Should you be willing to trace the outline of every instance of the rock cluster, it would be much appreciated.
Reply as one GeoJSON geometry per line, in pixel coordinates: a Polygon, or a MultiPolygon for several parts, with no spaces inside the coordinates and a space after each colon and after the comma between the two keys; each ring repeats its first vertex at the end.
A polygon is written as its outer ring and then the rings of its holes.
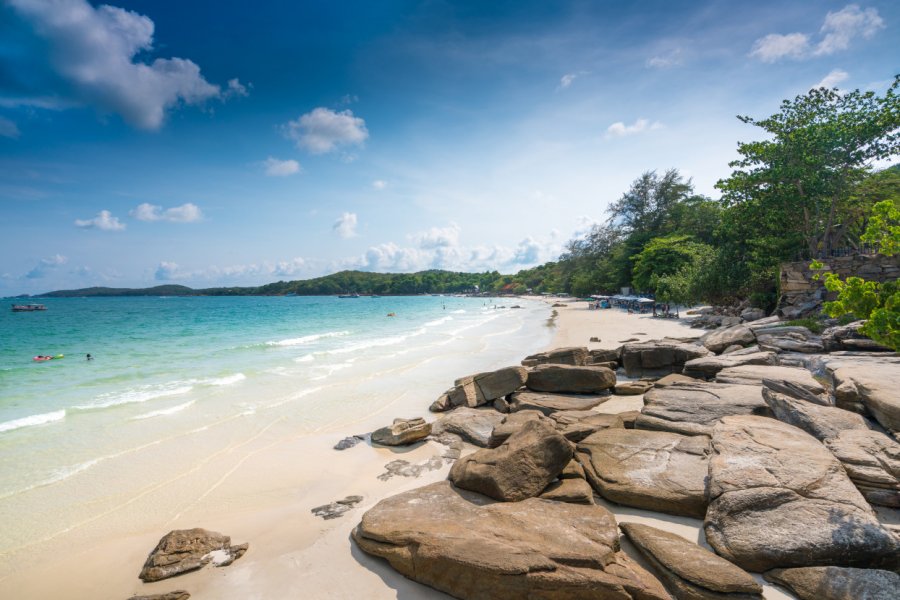
{"type": "Polygon", "coordinates": [[[229,565],[242,556],[248,548],[248,544],[232,545],[229,536],[199,528],[185,530],[174,530],[164,536],[149,555],[139,576],[145,582],[157,581],[199,569],[210,563],[218,567],[229,565]]]}

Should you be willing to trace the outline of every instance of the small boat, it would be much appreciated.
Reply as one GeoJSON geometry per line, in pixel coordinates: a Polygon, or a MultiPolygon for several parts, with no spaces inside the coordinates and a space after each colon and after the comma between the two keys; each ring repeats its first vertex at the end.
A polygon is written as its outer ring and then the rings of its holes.
{"type": "Polygon", "coordinates": [[[357,293],[353,293],[351,294],[344,294],[337,296],[340,298],[358,298],[361,296],[357,293]]]}
{"type": "Polygon", "coordinates": [[[47,310],[46,306],[42,304],[12,304],[12,312],[25,312],[42,311],[47,310]]]}

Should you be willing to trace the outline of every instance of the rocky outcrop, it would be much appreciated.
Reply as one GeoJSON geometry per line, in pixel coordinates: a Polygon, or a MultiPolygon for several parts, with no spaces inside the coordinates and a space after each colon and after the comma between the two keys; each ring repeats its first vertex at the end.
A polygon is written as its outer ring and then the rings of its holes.
{"type": "Polygon", "coordinates": [[[589,352],[586,347],[568,347],[556,349],[528,356],[522,362],[522,366],[531,367],[543,364],[561,364],[579,366],[583,366],[588,363],[589,352]]]}
{"type": "Polygon", "coordinates": [[[639,380],[637,381],[621,381],[616,384],[614,393],[617,395],[642,395],[654,386],[653,381],[639,380]]]}
{"type": "Polygon", "coordinates": [[[768,416],[769,410],[758,386],[699,382],[692,384],[681,383],[658,389],[654,389],[644,395],[644,406],[635,423],[637,429],[666,431],[687,435],[711,435],[713,427],[721,418],[731,415],[746,415],[750,414],[768,416]]]}
{"type": "Polygon", "coordinates": [[[754,416],[731,416],[724,418],[715,426],[712,441],[712,455],[709,461],[709,505],[704,524],[706,539],[719,555],[748,570],[759,572],[774,568],[829,564],[842,566],[893,567],[900,565],[900,539],[880,525],[869,506],[847,477],[841,465],[823,445],[800,429],[773,419],[754,416]]]}
{"type": "Polygon", "coordinates": [[[139,576],[144,582],[157,581],[199,569],[210,563],[218,567],[229,565],[242,556],[248,548],[248,544],[232,545],[229,536],[199,528],[184,530],[174,530],[165,535],[149,555],[139,576]]]}
{"type": "Polygon", "coordinates": [[[551,483],[538,497],[548,500],[578,504],[586,504],[590,505],[594,504],[593,494],[593,490],[588,483],[584,479],[576,478],[565,478],[551,483]]]}
{"type": "Polygon", "coordinates": [[[531,391],[559,393],[593,394],[613,388],[616,382],[615,372],[605,367],[591,366],[579,366],[547,364],[534,367],[528,374],[526,385],[531,391]]]}
{"type": "Polygon", "coordinates": [[[757,321],[762,319],[766,317],[766,314],[764,310],[759,308],[747,308],[741,312],[740,317],[746,322],[757,321]]]}
{"type": "Polygon", "coordinates": [[[464,377],[456,380],[453,387],[432,404],[431,412],[440,412],[449,408],[463,406],[472,408],[492,402],[513,392],[523,385],[527,376],[527,371],[522,367],[514,366],[464,377]]]}
{"type": "Polygon", "coordinates": [[[572,458],[573,450],[569,442],[545,419],[529,421],[498,448],[479,450],[456,461],[449,473],[449,479],[458,487],[483,494],[494,499],[509,502],[517,502],[538,495],[557,477],[572,458]]]}
{"type": "Polygon", "coordinates": [[[373,432],[371,436],[371,441],[378,444],[390,446],[397,446],[413,444],[425,438],[431,433],[432,425],[421,418],[406,419],[398,418],[393,421],[392,425],[381,428],[373,432]]]}
{"type": "Polygon", "coordinates": [[[666,339],[646,342],[625,344],[622,348],[621,355],[621,361],[628,377],[657,377],[672,373],[680,372],[688,361],[705,356],[711,353],[701,345],[666,339]]]}
{"type": "Polygon", "coordinates": [[[826,351],[830,352],[839,351],[889,351],[889,349],[882,346],[861,333],[860,329],[866,321],[857,321],[846,325],[830,327],[823,332],[821,336],[826,351]]]}
{"type": "Polygon", "coordinates": [[[516,412],[526,410],[536,410],[548,415],[558,411],[581,411],[590,409],[603,403],[610,399],[610,395],[582,395],[541,393],[525,391],[512,394],[510,398],[510,412],[516,412]]]}
{"type": "Polygon", "coordinates": [[[593,488],[606,499],[619,504],[672,514],[702,518],[706,511],[706,486],[709,438],[705,436],[682,436],[675,433],[621,429],[609,429],[590,436],[578,444],[577,455],[593,488]]]}
{"type": "Polygon", "coordinates": [[[444,415],[432,424],[432,432],[436,437],[446,433],[455,434],[472,444],[482,447],[488,446],[493,429],[502,422],[504,415],[492,409],[485,408],[475,409],[460,407],[444,415]]]}
{"type": "Polygon", "coordinates": [[[826,446],[843,465],[850,479],[870,504],[900,508],[900,444],[881,432],[864,429],[847,429],[825,441],[826,446]]]}
{"type": "Polygon", "coordinates": [[[590,350],[586,365],[587,364],[609,363],[612,362],[618,363],[621,358],[621,347],[614,349],[600,349],[590,350]]]}
{"type": "Polygon", "coordinates": [[[720,353],[726,348],[733,345],[744,346],[755,343],[756,339],[755,335],[747,326],[740,325],[730,327],[722,328],[711,331],[700,338],[699,342],[705,347],[716,354],[720,353]]]}
{"type": "Polygon", "coordinates": [[[557,430],[571,442],[578,442],[598,431],[610,428],[624,428],[624,421],[620,415],[603,414],[587,410],[582,411],[558,411],[550,414],[550,418],[556,422],[557,430]]]}
{"type": "Polygon", "coordinates": [[[746,572],[733,564],[678,535],[649,526],[635,523],[623,523],[619,526],[629,539],[647,559],[659,576],[667,589],[679,600],[763,600],[762,587],[746,572]]]}
{"type": "Polygon", "coordinates": [[[876,363],[856,366],[839,367],[833,371],[835,399],[839,407],[851,409],[858,406],[864,407],[886,429],[895,433],[900,431],[900,365],[888,363],[876,363]]]}
{"type": "Polygon", "coordinates": [[[794,367],[763,365],[744,365],[722,369],[716,376],[716,382],[749,385],[762,385],[764,380],[770,383],[766,384],[775,389],[782,388],[786,389],[790,386],[798,387],[815,396],[825,395],[825,389],[812,375],[807,369],[794,367]]]}
{"type": "Polygon", "coordinates": [[[505,600],[511,598],[530,598],[546,600],[604,600],[613,598],[641,600],[668,600],[668,595],[657,580],[620,551],[615,519],[610,512],[601,507],[529,499],[518,503],[494,503],[483,496],[455,488],[445,481],[397,495],[380,502],[365,514],[351,536],[363,551],[384,558],[404,576],[459,598],[477,598],[481,600],[505,600]]]}
{"type": "Polygon", "coordinates": [[[765,386],[761,394],[777,419],[805,431],[820,441],[836,437],[844,430],[853,429],[869,430],[869,426],[864,417],[856,413],[829,406],[823,406],[806,401],[797,399],[775,391],[765,386]]]}
{"type": "Polygon", "coordinates": [[[799,326],[774,326],[754,330],[759,347],[763,350],[778,352],[818,353],[824,351],[824,345],[821,338],[815,335],[805,327],[799,326]]]}
{"type": "Polygon", "coordinates": [[[900,586],[900,575],[890,571],[875,569],[865,569],[825,566],[771,570],[764,574],[765,580],[786,587],[801,600],[891,600],[897,597],[900,586]]]}
{"type": "Polygon", "coordinates": [[[664,388],[676,383],[697,383],[703,380],[676,373],[672,373],[661,378],[654,382],[654,388],[664,388]]]}
{"type": "Polygon", "coordinates": [[[684,375],[704,379],[715,377],[717,373],[726,368],[747,365],[776,365],[775,352],[763,352],[743,353],[735,352],[726,355],[705,357],[688,361],[684,366],[684,375]]]}
{"type": "Polygon", "coordinates": [[[532,410],[525,410],[509,414],[503,418],[499,424],[493,428],[487,448],[496,448],[503,444],[508,438],[522,429],[527,422],[535,420],[545,420],[549,421],[540,411],[532,410]]]}

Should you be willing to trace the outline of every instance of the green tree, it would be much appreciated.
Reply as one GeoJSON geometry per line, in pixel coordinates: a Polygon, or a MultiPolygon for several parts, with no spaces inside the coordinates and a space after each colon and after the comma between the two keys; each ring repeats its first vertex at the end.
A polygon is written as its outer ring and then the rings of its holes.
{"type": "Polygon", "coordinates": [[[711,246],[695,241],[690,236],[682,235],[653,238],[637,256],[634,263],[632,282],[636,289],[644,291],[656,291],[656,285],[662,277],[675,275],[684,267],[701,263],[708,264],[714,252],[711,246]]]}

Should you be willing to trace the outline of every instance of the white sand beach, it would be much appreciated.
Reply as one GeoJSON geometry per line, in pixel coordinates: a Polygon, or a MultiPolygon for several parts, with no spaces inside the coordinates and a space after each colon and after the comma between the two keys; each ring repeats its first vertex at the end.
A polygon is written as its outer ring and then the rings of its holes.
{"type": "MultiPolygon", "coordinates": [[[[143,529],[125,536],[97,521],[84,536],[84,527],[53,540],[53,552],[12,572],[0,581],[0,597],[23,599],[64,598],[76,599],[119,598],[185,589],[197,600],[231,600],[297,598],[320,599],[391,599],[446,598],[450,597],[400,576],[385,561],[363,554],[349,538],[364,511],[383,498],[445,478],[450,467],[447,463],[416,478],[395,476],[383,481],[378,478],[388,462],[399,458],[420,465],[445,452],[445,447],[433,442],[393,450],[361,444],[340,452],[331,448],[339,439],[389,423],[396,416],[425,416],[432,421],[426,407],[432,399],[412,394],[375,414],[363,415],[353,426],[294,437],[278,437],[276,443],[255,447],[208,484],[203,493],[177,514],[153,514],[152,507],[143,506],[143,529]],[[202,527],[232,536],[232,543],[250,542],[248,553],[229,567],[205,569],[152,584],[143,584],[137,576],[146,557],[162,535],[172,529],[202,527]],[[311,514],[310,509],[350,495],[362,495],[364,501],[338,519],[326,521],[311,514]]],[[[555,332],[551,347],[578,345],[613,348],[630,338],[692,337],[700,335],[682,320],[654,319],[647,315],[630,315],[618,310],[587,310],[585,302],[571,302],[556,309],[555,332]],[[587,344],[590,336],[599,336],[602,342],[587,344]]],[[[701,521],[617,506],[598,500],[622,521],[646,522],[703,544],[701,521]]],[[[641,396],[615,397],[595,410],[612,413],[640,408],[641,396]]],[[[771,600],[791,597],[766,584],[765,597],[771,600]]],[[[638,553],[623,540],[624,549],[646,567],[638,553]]]]}

